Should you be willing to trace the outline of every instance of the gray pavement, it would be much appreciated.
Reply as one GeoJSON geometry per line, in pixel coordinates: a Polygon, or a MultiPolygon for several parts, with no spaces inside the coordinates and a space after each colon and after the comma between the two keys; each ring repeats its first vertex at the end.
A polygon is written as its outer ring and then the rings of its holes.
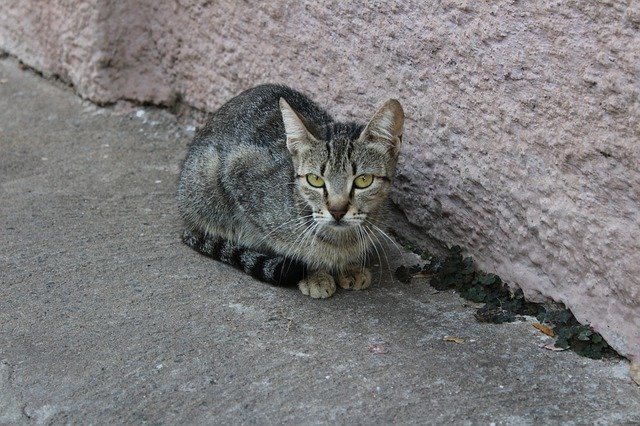
{"type": "MultiPolygon", "coordinates": [[[[404,285],[392,279],[389,264],[377,269],[374,287],[364,292],[340,291],[328,300],[313,300],[292,289],[273,288],[188,249],[179,242],[180,223],[173,200],[178,167],[191,135],[166,112],[99,108],[76,97],[72,91],[18,68],[12,59],[2,59],[0,67],[0,107],[0,424],[98,423],[287,424],[413,424],[625,424],[640,423],[640,388],[630,381],[626,360],[593,361],[569,352],[552,352],[542,347],[548,340],[528,322],[498,325],[476,323],[473,308],[452,292],[434,292],[423,280],[404,285]],[[445,335],[463,339],[462,344],[443,340],[445,335]]],[[[391,265],[403,255],[387,247],[391,265]]]]}

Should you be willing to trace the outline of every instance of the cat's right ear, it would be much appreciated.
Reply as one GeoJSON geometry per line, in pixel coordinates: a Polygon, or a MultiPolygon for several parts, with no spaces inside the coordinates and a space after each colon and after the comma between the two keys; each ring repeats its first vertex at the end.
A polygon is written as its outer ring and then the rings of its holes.
{"type": "Polygon", "coordinates": [[[279,98],[279,103],[285,129],[286,135],[286,141],[287,147],[291,154],[294,155],[304,146],[308,145],[309,141],[313,138],[300,117],[283,98],[279,98]]]}
{"type": "Polygon", "coordinates": [[[379,108],[361,134],[360,139],[370,141],[374,146],[378,146],[385,151],[391,153],[394,157],[398,155],[402,138],[404,119],[404,111],[398,100],[391,99],[379,108]]]}

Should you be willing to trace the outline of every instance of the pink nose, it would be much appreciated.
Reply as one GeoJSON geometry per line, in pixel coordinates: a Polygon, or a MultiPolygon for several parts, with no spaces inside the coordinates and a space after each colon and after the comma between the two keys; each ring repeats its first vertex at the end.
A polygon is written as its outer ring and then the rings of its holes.
{"type": "Polygon", "coordinates": [[[331,214],[336,221],[339,221],[346,215],[347,211],[346,209],[329,209],[330,214],[331,214]]]}

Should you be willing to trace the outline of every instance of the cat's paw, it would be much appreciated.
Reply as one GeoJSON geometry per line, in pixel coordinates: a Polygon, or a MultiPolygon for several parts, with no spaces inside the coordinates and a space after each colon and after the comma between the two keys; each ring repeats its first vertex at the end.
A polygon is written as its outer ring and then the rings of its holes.
{"type": "Polygon", "coordinates": [[[371,284],[371,272],[367,268],[354,270],[347,274],[338,278],[338,283],[340,287],[344,289],[357,290],[362,290],[368,288],[371,284]]]}
{"type": "Polygon", "coordinates": [[[303,294],[315,298],[327,298],[333,295],[336,290],[336,286],[334,278],[328,273],[324,271],[318,271],[298,282],[298,287],[303,294]]]}

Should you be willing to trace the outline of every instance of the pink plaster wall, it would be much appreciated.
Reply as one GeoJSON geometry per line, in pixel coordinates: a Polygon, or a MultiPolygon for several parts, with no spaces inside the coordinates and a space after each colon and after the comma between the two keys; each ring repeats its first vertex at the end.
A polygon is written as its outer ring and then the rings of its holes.
{"type": "Polygon", "coordinates": [[[393,198],[413,224],[440,242],[463,245],[485,268],[522,287],[531,298],[549,297],[567,304],[581,321],[592,324],[622,355],[640,354],[640,3],[633,1],[515,1],[481,2],[454,0],[432,2],[406,1],[393,6],[384,2],[265,2],[258,7],[237,1],[71,0],[67,1],[5,0],[0,8],[0,47],[47,74],[55,74],[72,83],[81,96],[103,104],[123,99],[167,105],[178,99],[198,109],[213,110],[237,92],[262,82],[282,82],[304,90],[342,118],[365,120],[377,105],[390,96],[401,98],[407,114],[404,153],[393,198]]]}

